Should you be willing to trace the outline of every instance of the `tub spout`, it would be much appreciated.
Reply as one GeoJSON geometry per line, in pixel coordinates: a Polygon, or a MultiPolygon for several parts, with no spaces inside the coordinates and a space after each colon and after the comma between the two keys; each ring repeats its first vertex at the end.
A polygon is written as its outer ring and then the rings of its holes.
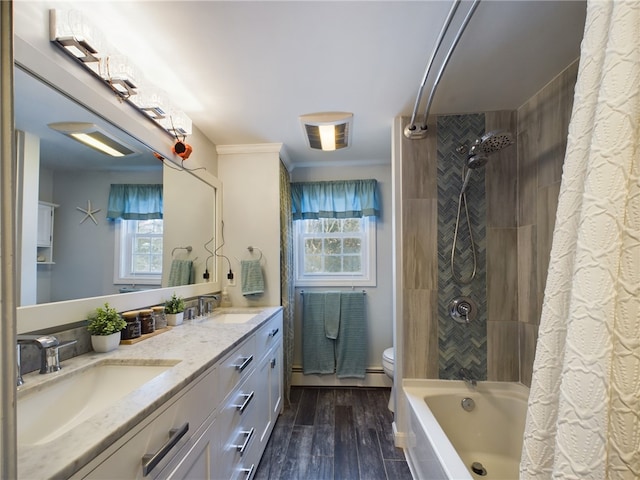
{"type": "Polygon", "coordinates": [[[477,381],[472,377],[471,372],[467,369],[463,367],[459,371],[459,375],[460,379],[464,381],[469,387],[474,388],[477,386],[477,381]]]}

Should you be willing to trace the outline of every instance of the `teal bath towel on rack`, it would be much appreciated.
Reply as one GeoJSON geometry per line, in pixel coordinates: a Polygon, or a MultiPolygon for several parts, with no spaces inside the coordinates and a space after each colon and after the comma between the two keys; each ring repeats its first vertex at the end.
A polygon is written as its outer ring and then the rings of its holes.
{"type": "Polygon", "coordinates": [[[338,378],[356,377],[361,379],[365,378],[368,349],[367,351],[368,339],[365,312],[365,296],[363,292],[342,292],[340,300],[340,326],[338,335],[335,342],[336,360],[336,373],[338,378]]]}
{"type": "Polygon", "coordinates": [[[335,372],[334,340],[327,338],[325,330],[325,293],[304,293],[303,310],[302,341],[303,363],[303,374],[331,374],[335,372]]]}
{"type": "Polygon", "coordinates": [[[190,260],[182,260],[174,259],[171,264],[171,268],[169,276],[168,286],[173,286],[188,285],[194,283],[195,279],[193,269],[193,262],[190,260]]]}
{"type": "Polygon", "coordinates": [[[365,314],[365,292],[304,292],[302,338],[303,374],[337,374],[338,378],[356,377],[361,379],[365,377],[368,351],[368,335],[365,314]]]}
{"type": "Polygon", "coordinates": [[[261,265],[259,260],[241,260],[241,282],[242,294],[245,296],[263,294],[265,289],[264,278],[261,265]]]}

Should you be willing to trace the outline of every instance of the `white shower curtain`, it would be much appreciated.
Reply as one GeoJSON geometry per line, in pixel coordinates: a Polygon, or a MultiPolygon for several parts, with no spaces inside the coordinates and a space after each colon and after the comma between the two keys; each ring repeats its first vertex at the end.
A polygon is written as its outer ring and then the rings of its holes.
{"type": "Polygon", "coordinates": [[[640,479],[640,5],[639,1],[618,2],[595,0],[589,2],[557,215],[531,388],[520,473],[520,479],[640,479]]]}

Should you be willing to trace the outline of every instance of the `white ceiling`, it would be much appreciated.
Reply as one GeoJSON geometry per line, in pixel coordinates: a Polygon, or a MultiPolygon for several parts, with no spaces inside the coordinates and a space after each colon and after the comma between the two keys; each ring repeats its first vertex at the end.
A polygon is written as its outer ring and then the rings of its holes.
{"type": "MultiPolygon", "coordinates": [[[[449,1],[148,1],[100,2],[84,3],[84,10],[116,46],[144,71],[145,77],[157,84],[191,117],[195,125],[216,145],[282,142],[291,165],[389,163],[391,156],[391,128],[394,116],[411,114],[420,82],[437,36],[451,5],[449,1]],[[306,113],[335,110],[354,112],[352,147],[336,152],[314,152],[306,146],[298,116],[306,113]]],[[[489,1],[481,2],[446,70],[436,94],[431,113],[463,113],[517,108],[578,57],[585,17],[585,1],[489,1]]],[[[466,11],[471,3],[464,1],[459,11],[466,11]]],[[[441,66],[437,60],[433,74],[441,66]]]]}

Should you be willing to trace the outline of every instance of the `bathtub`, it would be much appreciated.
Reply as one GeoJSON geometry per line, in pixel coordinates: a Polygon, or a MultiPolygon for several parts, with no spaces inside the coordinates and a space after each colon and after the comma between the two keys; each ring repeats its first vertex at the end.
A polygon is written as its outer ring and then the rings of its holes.
{"type": "Polygon", "coordinates": [[[463,480],[496,479],[504,480],[517,479],[520,460],[529,388],[521,384],[505,382],[479,382],[475,390],[458,380],[440,380],[404,379],[403,390],[406,398],[409,440],[405,453],[414,478],[434,480],[440,479],[463,480]],[[470,411],[463,409],[462,401],[470,411]]]}

